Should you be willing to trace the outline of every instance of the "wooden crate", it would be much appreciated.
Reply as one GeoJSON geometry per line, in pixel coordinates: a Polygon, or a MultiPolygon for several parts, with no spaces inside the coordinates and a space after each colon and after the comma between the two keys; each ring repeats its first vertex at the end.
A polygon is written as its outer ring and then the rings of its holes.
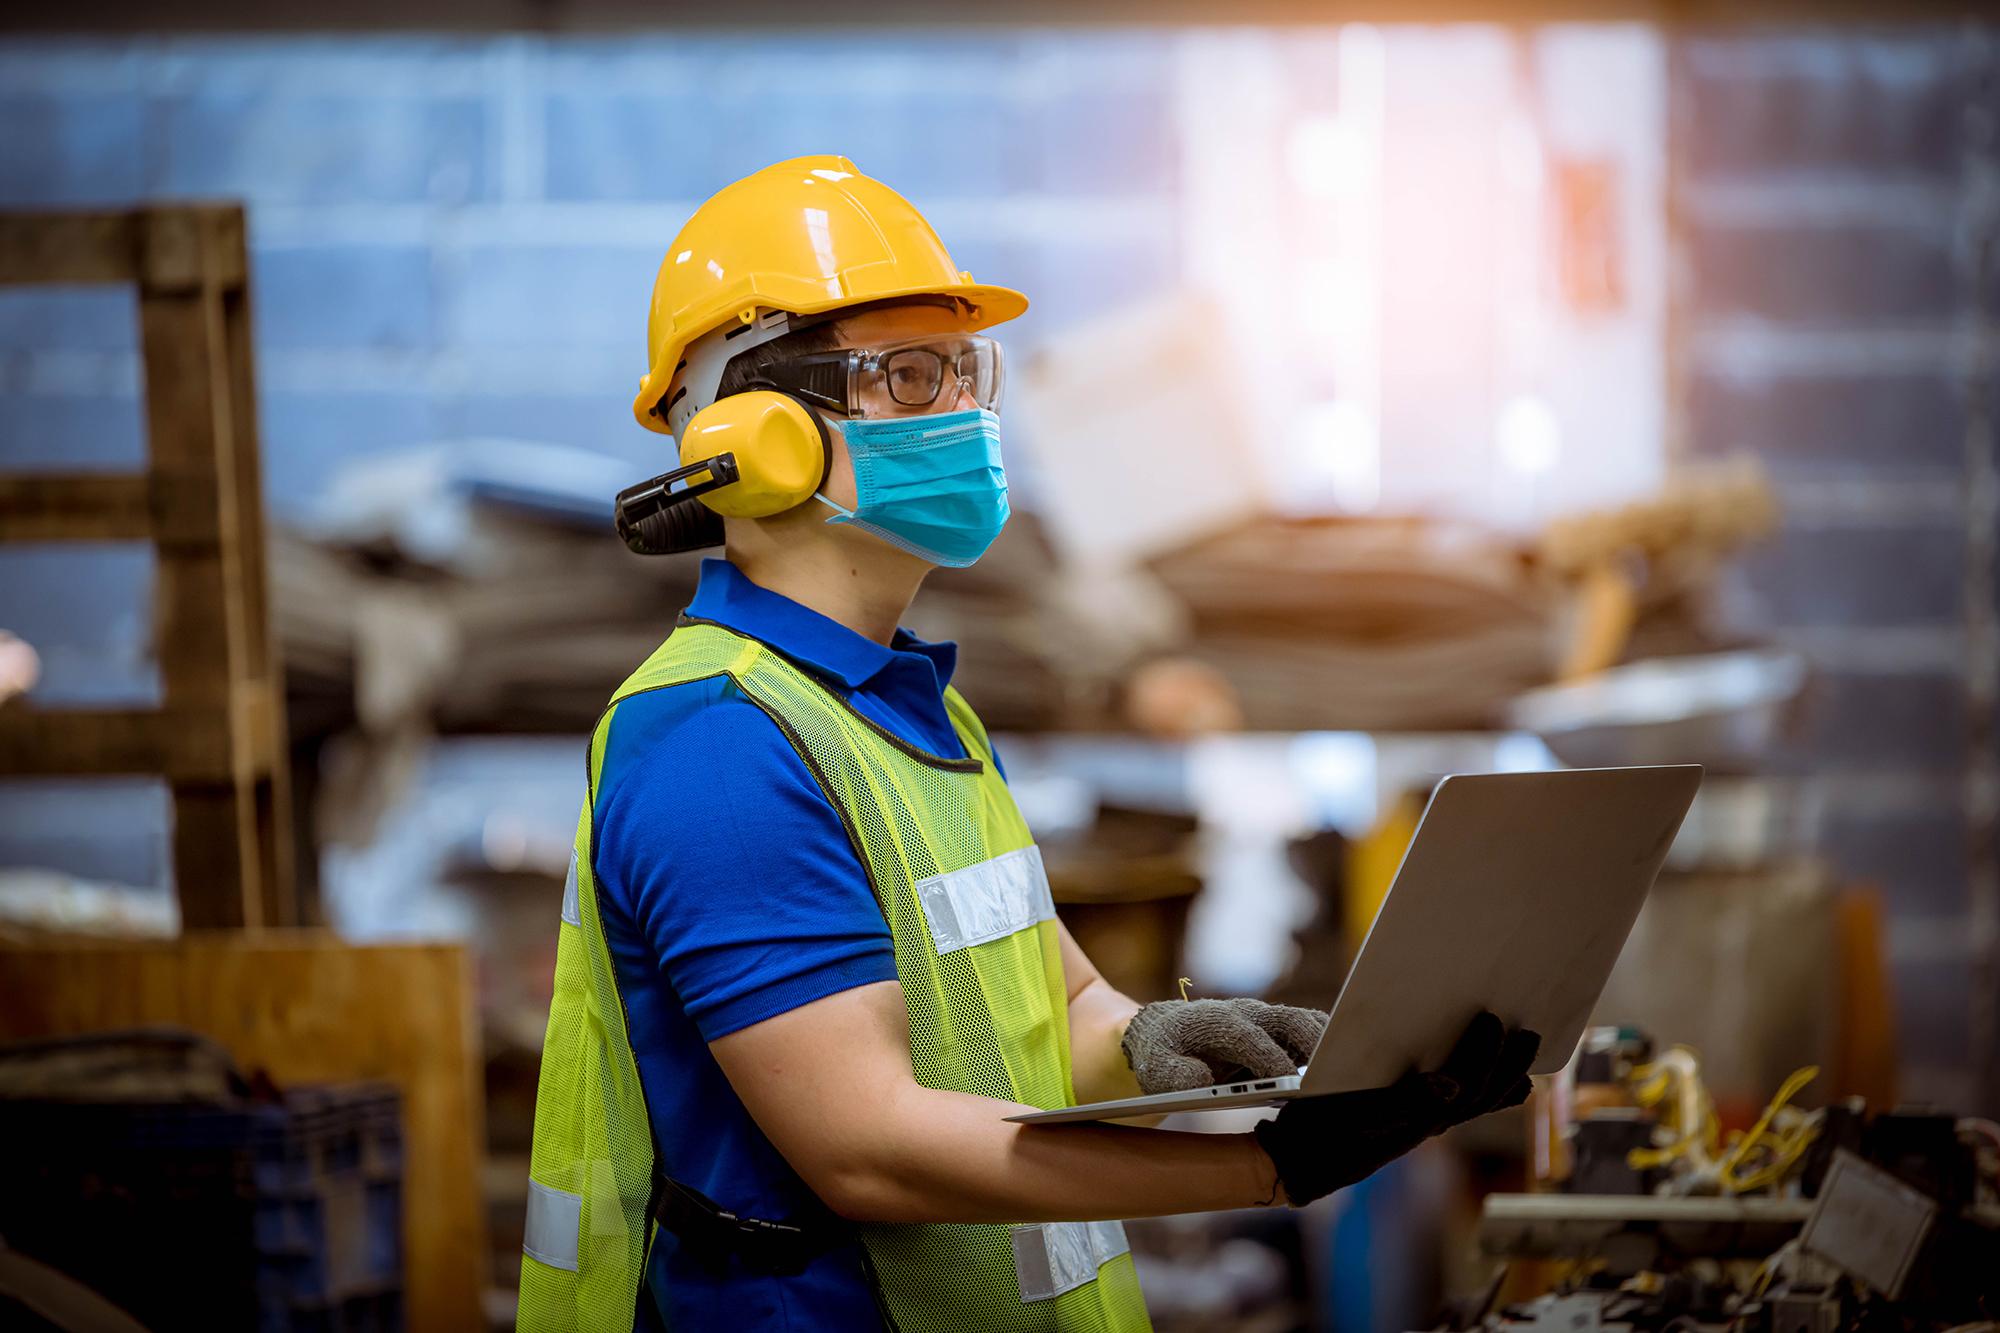
{"type": "Polygon", "coordinates": [[[0,950],[0,1040],[81,1034],[136,1026],[177,1025],[208,1035],[227,1047],[242,1067],[266,1069],[279,1084],[380,1079],[395,1083],[402,1092],[405,1151],[404,1205],[405,1291],[410,1329],[452,1331],[484,1327],[480,1304],[488,1256],[478,1173],[484,1152],[484,1120],[470,960],[459,945],[352,946],[318,931],[196,933],[176,941],[80,943],[0,950]]]}
{"type": "Polygon", "coordinates": [[[163,704],[158,710],[37,710],[18,702],[0,709],[0,774],[159,774],[174,793],[173,863],[183,925],[190,928],[296,924],[282,685],[269,625],[243,210],[234,205],[160,207],[93,213],[0,213],[0,284],[137,284],[149,464],[136,474],[40,473],[0,477],[0,542],[150,541],[157,550],[156,621],[163,704]]]}

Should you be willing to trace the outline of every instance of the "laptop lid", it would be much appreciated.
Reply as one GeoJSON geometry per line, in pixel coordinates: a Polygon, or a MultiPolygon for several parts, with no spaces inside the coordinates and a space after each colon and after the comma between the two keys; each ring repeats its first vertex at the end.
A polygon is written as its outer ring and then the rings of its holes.
{"type": "Polygon", "coordinates": [[[1387,1085],[1411,1068],[1436,1068],[1467,1022],[1483,1008],[1543,1036],[1533,1073],[1555,1072],[1567,1063],[1699,785],[1700,765],[1447,776],[1434,793],[1392,885],[1352,967],[1302,1081],[1300,1095],[1317,1095],[1387,1085]]]}

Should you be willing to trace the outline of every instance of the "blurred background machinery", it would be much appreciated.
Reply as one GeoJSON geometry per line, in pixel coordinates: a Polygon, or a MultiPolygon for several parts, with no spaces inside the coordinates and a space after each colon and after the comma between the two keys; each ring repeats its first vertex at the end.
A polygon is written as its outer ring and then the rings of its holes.
{"type": "MultiPolygon", "coordinates": [[[[913,627],[964,644],[958,683],[994,728],[1067,920],[1112,979],[1135,995],[1258,993],[1329,1004],[1438,776],[1451,771],[1692,759],[1710,775],[1576,1060],[1519,1118],[1474,1126],[1309,1211],[1133,1223],[1155,1322],[1162,1330],[1726,1324],[1775,1333],[1992,1321],[1991,1298],[1951,1274],[1984,1261],[2000,1095],[2000,436],[1993,421],[2000,275],[2000,26],[1938,7],[1848,13],[1422,8],[1019,6],[958,16],[887,3],[841,27],[786,3],[747,19],[576,2],[519,13],[429,2],[299,8],[290,31],[230,0],[0,21],[0,784],[0,1038],[26,1042],[0,1069],[48,1060],[51,1042],[165,1024],[222,1046],[197,1088],[147,1041],[84,1061],[82,1083],[0,1079],[0,1124],[62,1106],[157,1145],[209,1133],[212,1217],[257,1215],[259,1153],[319,1133],[299,1106],[350,1099],[373,1165],[304,1173],[287,1216],[323,1220],[266,1284],[265,1327],[504,1327],[512,1315],[533,1093],[585,729],[693,588],[692,561],[632,559],[607,533],[610,495],[665,462],[627,414],[643,300],[666,237],[726,180],[796,152],[843,151],[914,199],[971,270],[1027,290],[1006,411],[1017,517],[986,561],[930,580],[913,627]],[[1850,1247],[1847,1217],[1908,1218],[1902,1268],[1850,1247]],[[175,276],[177,226],[213,271],[175,276]]],[[[78,1265],[62,1233],[0,1210],[0,1292],[78,1265]]],[[[87,1165],[135,1219],[174,1175],[122,1149],[87,1165]]]]}
{"type": "Polygon", "coordinates": [[[1822,1072],[1808,1065],[1789,1076],[1747,1129],[1724,1132],[1698,1056],[1684,1045],[1657,1054],[1638,1028],[1593,1029],[1572,1065],[1538,1090],[1532,1149],[1540,1192],[1488,1194],[1482,1207],[1480,1249],[1510,1261],[1475,1309],[1460,1308],[1454,1327],[1656,1329],[1694,1324],[1755,1330],[1839,1330],[1894,1326],[1988,1327],[2000,1292],[2000,1123],[1919,1106],[1878,1110],[1856,1095],[1807,1110],[1793,1102],[1822,1072]]]}

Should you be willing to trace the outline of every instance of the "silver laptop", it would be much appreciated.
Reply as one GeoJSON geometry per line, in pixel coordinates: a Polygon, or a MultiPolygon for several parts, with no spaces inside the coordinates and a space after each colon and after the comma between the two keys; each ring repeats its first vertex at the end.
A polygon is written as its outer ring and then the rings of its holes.
{"type": "Polygon", "coordinates": [[[1388,1085],[1412,1068],[1434,1068],[1444,1060],[1466,1023],[1482,1009],[1543,1036],[1533,1073],[1551,1073],[1566,1065],[1700,783],[1700,765],[1449,776],[1437,788],[1306,1067],[1298,1075],[1241,1079],[1194,1090],[1122,1099],[1008,1117],[1024,1123],[1056,1123],[1274,1104],[1292,1099],[1388,1085]]]}

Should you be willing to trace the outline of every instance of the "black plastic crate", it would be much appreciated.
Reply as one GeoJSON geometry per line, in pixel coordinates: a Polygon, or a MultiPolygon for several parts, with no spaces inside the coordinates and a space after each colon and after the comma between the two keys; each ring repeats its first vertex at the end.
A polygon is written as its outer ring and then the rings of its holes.
{"type": "Polygon", "coordinates": [[[401,1132],[398,1094],[391,1085],[367,1084],[295,1088],[270,1104],[217,1105],[0,1100],[0,1136],[23,1150],[0,1154],[0,1233],[10,1245],[83,1281],[151,1327],[389,1333],[402,1329],[401,1132]]]}

